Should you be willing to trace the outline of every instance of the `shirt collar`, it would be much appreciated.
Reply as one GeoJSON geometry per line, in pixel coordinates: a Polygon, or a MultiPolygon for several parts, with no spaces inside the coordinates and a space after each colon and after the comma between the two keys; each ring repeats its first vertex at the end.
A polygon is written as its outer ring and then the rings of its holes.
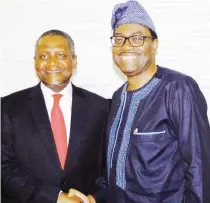
{"type": "Polygon", "coordinates": [[[52,98],[52,95],[55,94],[62,94],[63,96],[63,98],[68,99],[72,99],[72,85],[70,81],[67,86],[61,91],[59,92],[55,92],[53,91],[41,82],[41,86],[40,84],[42,92],[45,98],[47,97],[50,98],[48,97],[52,98]]]}

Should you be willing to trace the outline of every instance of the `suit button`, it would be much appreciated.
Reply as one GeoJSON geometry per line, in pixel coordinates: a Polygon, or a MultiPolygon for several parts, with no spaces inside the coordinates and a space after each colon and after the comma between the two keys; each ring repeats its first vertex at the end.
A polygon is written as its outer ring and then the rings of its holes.
{"type": "Polygon", "coordinates": [[[63,180],[61,183],[62,185],[66,185],[67,184],[67,180],[63,180]]]}

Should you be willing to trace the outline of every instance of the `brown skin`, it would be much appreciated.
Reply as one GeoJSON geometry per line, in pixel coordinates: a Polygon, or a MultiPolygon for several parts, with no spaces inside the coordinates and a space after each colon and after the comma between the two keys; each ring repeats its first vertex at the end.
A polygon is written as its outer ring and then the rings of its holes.
{"type": "MultiPolygon", "coordinates": [[[[128,91],[135,90],[140,88],[146,84],[153,76],[157,70],[157,67],[155,61],[155,55],[157,50],[158,44],[158,40],[153,40],[149,38],[146,38],[143,46],[137,47],[132,47],[127,39],[125,43],[122,47],[113,47],[112,49],[113,59],[115,63],[127,77],[128,81],[128,91]]],[[[151,35],[150,30],[145,27],[139,24],[125,24],[116,28],[114,35],[117,36],[122,36],[129,37],[133,35],[142,35],[150,37],[151,35]]]]}
{"type": "Polygon", "coordinates": [[[83,200],[81,201],[84,203],[96,203],[96,202],[93,196],[91,195],[87,195],[87,196],[81,192],[75,189],[71,188],[69,191],[68,196],[69,197],[75,196],[83,200]]]}
{"type": "Polygon", "coordinates": [[[43,36],[45,37],[41,38],[37,44],[36,50],[36,54],[34,58],[35,60],[35,69],[37,74],[39,78],[42,82],[44,84],[53,91],[55,92],[59,92],[65,88],[68,84],[72,75],[73,70],[76,69],[77,63],[77,56],[73,56],[71,49],[69,46],[68,42],[64,37],[60,36],[43,36]]]}
{"type": "MultiPolygon", "coordinates": [[[[77,63],[77,56],[73,56],[71,49],[69,46],[68,42],[64,37],[60,36],[45,36],[41,38],[37,44],[36,50],[36,54],[34,58],[35,60],[35,69],[37,74],[39,78],[42,82],[44,84],[54,92],[59,92],[63,90],[68,84],[72,75],[73,70],[76,69],[77,63]]],[[[62,193],[58,196],[57,203],[78,203],[83,202],[79,195],[74,195],[74,194],[69,197],[67,193],[61,192],[62,193]]],[[[88,202],[95,203],[93,196],[87,196],[88,202]]],[[[78,191],[81,196],[86,196],[84,195],[78,191]]]]}
{"type": "Polygon", "coordinates": [[[68,197],[68,194],[63,192],[59,195],[57,202],[58,203],[81,203],[82,202],[82,198],[81,200],[80,198],[76,196],[68,197]]]}
{"type": "MultiPolygon", "coordinates": [[[[54,92],[59,92],[63,90],[68,84],[72,75],[73,70],[76,69],[77,63],[77,56],[73,56],[71,49],[69,46],[68,42],[64,37],[60,36],[45,36],[41,38],[37,44],[36,50],[36,54],[34,58],[35,60],[35,69],[37,74],[39,78],[42,82],[44,84],[54,92]]],[[[85,196],[82,192],[77,191],[77,193],[70,196],[66,193],[62,193],[58,196],[57,203],[78,203],[82,202],[87,203],[95,203],[94,199],[91,195],[85,196]],[[82,198],[87,198],[86,202],[82,201],[82,198]]]]}

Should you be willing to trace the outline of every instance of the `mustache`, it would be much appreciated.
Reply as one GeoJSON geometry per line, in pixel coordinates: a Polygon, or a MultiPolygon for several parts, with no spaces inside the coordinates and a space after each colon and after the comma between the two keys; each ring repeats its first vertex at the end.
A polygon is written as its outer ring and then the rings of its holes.
{"type": "Polygon", "coordinates": [[[141,54],[137,52],[124,52],[126,51],[122,52],[118,55],[121,56],[131,55],[134,56],[132,55],[138,56],[141,54]]]}
{"type": "Polygon", "coordinates": [[[43,72],[49,74],[56,73],[60,73],[64,71],[66,69],[64,67],[60,67],[54,66],[56,67],[47,67],[43,69],[43,72]]]}

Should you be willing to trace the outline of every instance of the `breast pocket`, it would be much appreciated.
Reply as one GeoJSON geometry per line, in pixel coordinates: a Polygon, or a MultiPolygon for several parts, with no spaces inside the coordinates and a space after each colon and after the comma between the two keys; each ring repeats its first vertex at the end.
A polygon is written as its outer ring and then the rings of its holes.
{"type": "Polygon", "coordinates": [[[164,140],[165,136],[165,132],[166,134],[165,130],[161,131],[155,131],[139,132],[134,132],[132,138],[133,136],[133,140],[135,141],[148,142],[156,142],[164,140]]]}

